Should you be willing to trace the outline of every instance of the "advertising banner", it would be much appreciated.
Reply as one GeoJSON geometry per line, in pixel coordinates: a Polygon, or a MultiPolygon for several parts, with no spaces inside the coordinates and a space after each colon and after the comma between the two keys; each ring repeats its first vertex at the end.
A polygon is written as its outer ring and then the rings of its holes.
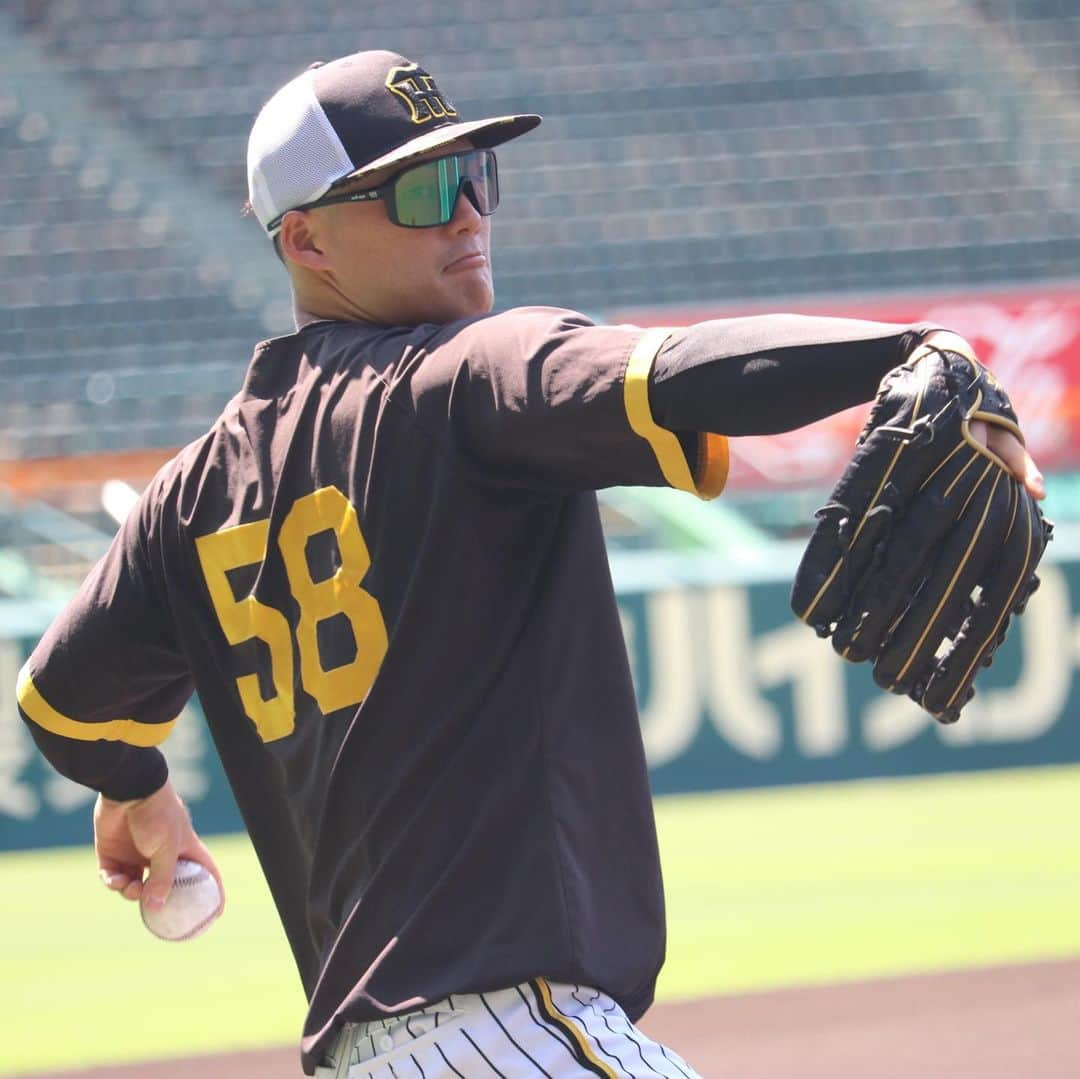
{"type": "MultiPolygon", "coordinates": [[[[655,792],[661,794],[1080,761],[1080,692],[1075,675],[1080,656],[1080,562],[1043,563],[1043,584],[991,668],[980,675],[979,693],[955,726],[941,727],[908,700],[881,692],[873,683],[866,665],[849,665],[789,613],[787,577],[748,583],[712,582],[687,575],[673,583],[616,577],[620,610],[640,704],[642,728],[655,792]]],[[[37,633],[0,643],[0,850],[89,842],[93,793],[54,774],[43,762],[17,712],[11,687],[37,633]]],[[[196,700],[189,704],[164,746],[174,783],[188,801],[198,828],[207,834],[239,830],[242,826],[196,700]]]]}
{"type": "Polygon", "coordinates": [[[661,794],[1080,761],[1080,730],[1074,673],[1080,654],[1080,563],[1042,566],[1043,585],[997,655],[993,666],[980,674],[977,694],[955,725],[940,725],[907,698],[885,693],[874,684],[869,666],[846,663],[790,613],[787,582],[664,589],[620,597],[654,792],[661,794]]]}

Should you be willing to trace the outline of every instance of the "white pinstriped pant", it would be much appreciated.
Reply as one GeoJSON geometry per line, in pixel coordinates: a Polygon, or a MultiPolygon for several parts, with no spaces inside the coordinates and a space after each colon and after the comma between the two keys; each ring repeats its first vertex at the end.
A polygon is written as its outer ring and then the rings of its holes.
{"type": "Polygon", "coordinates": [[[316,1079],[537,1079],[701,1079],[696,1072],[672,1051],[655,1042],[635,1027],[614,1000],[594,989],[536,979],[511,988],[483,994],[456,995],[408,1015],[345,1025],[325,1062],[315,1071],[316,1079]]]}

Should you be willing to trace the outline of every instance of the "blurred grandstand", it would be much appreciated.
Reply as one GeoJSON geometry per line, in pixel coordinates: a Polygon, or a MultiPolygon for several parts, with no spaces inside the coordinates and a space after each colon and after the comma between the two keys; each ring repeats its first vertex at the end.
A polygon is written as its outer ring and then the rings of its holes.
{"type": "MultiPolygon", "coordinates": [[[[116,526],[99,498],[105,478],[142,482],[170,449],[200,434],[239,384],[254,341],[291,329],[285,277],[252,219],[243,217],[245,139],[253,116],[271,91],[314,59],[380,46],[422,58],[466,116],[538,110],[546,124],[501,154],[504,200],[495,223],[498,304],[551,303],[619,319],[671,304],[703,314],[752,305],[788,309],[808,295],[841,305],[877,295],[1043,287],[1074,296],[1080,251],[1080,10],[1074,0],[726,0],[584,0],[486,5],[280,3],[264,0],[8,0],[0,9],[0,278],[0,478],[5,484],[0,595],[40,595],[43,578],[73,579],[116,526]]],[[[673,522],[666,504],[609,500],[609,531],[616,542],[703,543],[697,521],[673,522]]],[[[736,502],[762,525],[784,531],[813,504],[820,480],[781,504],[752,491],[736,502]]]]}

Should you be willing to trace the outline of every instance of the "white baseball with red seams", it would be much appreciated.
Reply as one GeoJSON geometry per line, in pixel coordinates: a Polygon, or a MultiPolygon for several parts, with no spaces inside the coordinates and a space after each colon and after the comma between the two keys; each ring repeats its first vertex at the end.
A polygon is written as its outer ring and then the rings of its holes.
{"type": "Polygon", "coordinates": [[[172,941],[190,940],[204,932],[219,916],[223,907],[222,893],[214,876],[199,863],[181,858],[176,865],[171,891],[161,910],[149,910],[144,900],[140,901],[142,919],[147,928],[159,938],[172,941]]]}

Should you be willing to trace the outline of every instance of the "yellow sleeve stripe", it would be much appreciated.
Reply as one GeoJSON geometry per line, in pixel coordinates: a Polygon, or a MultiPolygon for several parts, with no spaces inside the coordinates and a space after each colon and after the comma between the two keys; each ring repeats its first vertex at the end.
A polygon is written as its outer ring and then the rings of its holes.
{"type": "Polygon", "coordinates": [[[176,720],[158,724],[145,723],[123,718],[97,723],[74,720],[56,711],[40,694],[34,685],[27,662],[20,671],[17,684],[17,697],[20,708],[37,725],[54,734],[82,741],[118,741],[132,746],[147,747],[158,745],[166,739],[175,724],[176,720]]]}
{"type": "Polygon", "coordinates": [[[645,330],[630,354],[624,382],[624,401],[630,428],[650,444],[665,480],[674,488],[695,494],[704,499],[711,499],[720,494],[726,483],[729,465],[728,439],[723,435],[704,433],[699,436],[699,459],[696,477],[692,475],[680,442],[674,433],[657,425],[653,418],[648,398],[648,381],[658,350],[673,331],[669,328],[658,327],[645,330]]]}

